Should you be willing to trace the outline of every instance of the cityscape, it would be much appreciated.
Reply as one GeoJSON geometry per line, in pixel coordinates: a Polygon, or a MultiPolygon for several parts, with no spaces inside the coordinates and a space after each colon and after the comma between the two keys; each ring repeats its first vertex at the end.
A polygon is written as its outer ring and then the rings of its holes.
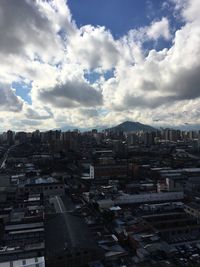
{"type": "Polygon", "coordinates": [[[0,178],[0,227],[1,231],[0,266],[50,266],[91,267],[140,266],[200,266],[200,131],[183,131],[171,129],[157,129],[144,125],[155,131],[130,131],[130,129],[139,123],[125,122],[118,126],[100,131],[96,129],[82,133],[77,129],[70,131],[52,130],[44,132],[37,130],[33,132],[14,132],[10,130],[0,135],[1,147],[0,178]],[[128,127],[129,131],[121,131],[122,127],[128,127]]]}
{"type": "Polygon", "coordinates": [[[0,267],[200,267],[200,0],[0,0],[0,267]]]}

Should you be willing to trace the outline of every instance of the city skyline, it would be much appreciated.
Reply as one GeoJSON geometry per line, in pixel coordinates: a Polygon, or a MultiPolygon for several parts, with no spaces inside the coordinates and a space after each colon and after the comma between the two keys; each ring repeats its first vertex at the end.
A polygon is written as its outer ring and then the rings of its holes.
{"type": "Polygon", "coordinates": [[[173,0],[159,1],[145,0],[141,1],[119,0],[86,1],[76,0],[23,1],[3,0],[0,3],[0,56],[1,62],[0,73],[0,112],[1,132],[10,129],[17,131],[32,131],[36,129],[46,130],[66,127],[81,128],[110,127],[126,120],[137,121],[157,127],[180,127],[198,129],[200,125],[199,112],[200,100],[199,96],[200,23],[199,14],[200,4],[199,0],[173,0]]]}

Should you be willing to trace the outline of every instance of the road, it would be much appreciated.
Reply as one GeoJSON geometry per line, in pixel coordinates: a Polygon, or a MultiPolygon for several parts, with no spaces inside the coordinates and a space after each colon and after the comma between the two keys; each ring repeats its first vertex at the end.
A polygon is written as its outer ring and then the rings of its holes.
{"type": "Polygon", "coordinates": [[[0,169],[6,168],[5,167],[7,158],[8,158],[9,153],[13,148],[17,146],[18,145],[14,145],[10,147],[9,147],[7,151],[5,153],[3,157],[0,162],[0,169]]]}
{"type": "Polygon", "coordinates": [[[56,213],[65,213],[66,211],[66,209],[60,197],[61,196],[56,196],[52,198],[52,203],[54,204],[56,211],[56,213]]]}

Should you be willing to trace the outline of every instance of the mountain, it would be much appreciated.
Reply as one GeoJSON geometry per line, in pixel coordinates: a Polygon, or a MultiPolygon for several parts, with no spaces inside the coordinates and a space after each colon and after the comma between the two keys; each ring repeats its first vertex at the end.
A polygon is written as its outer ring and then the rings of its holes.
{"type": "Polygon", "coordinates": [[[125,121],[127,122],[124,122],[114,127],[107,129],[105,130],[109,131],[120,132],[118,131],[129,132],[133,132],[140,131],[149,132],[156,131],[157,129],[152,127],[148,125],[147,125],[137,122],[125,121]]]}

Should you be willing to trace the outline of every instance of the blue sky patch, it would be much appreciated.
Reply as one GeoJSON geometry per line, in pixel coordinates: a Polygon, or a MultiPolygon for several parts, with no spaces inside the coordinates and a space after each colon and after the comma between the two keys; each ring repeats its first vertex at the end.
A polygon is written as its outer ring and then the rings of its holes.
{"type": "Polygon", "coordinates": [[[13,82],[12,84],[12,88],[14,88],[17,96],[19,96],[25,101],[29,104],[32,104],[32,99],[31,101],[30,93],[32,88],[31,81],[30,83],[26,83],[22,81],[23,82],[13,82]]]}
{"type": "Polygon", "coordinates": [[[92,84],[96,82],[100,79],[101,76],[104,76],[105,80],[107,80],[113,77],[114,77],[114,68],[112,69],[107,71],[103,73],[101,73],[94,71],[91,70],[90,72],[86,72],[84,73],[84,77],[88,82],[92,84]]]}
{"type": "Polygon", "coordinates": [[[174,16],[172,12],[174,5],[170,2],[165,5],[163,0],[83,0],[67,0],[73,17],[79,27],[88,24],[104,26],[111,31],[115,38],[118,38],[126,34],[129,30],[138,28],[146,26],[150,24],[154,20],[159,20],[163,17],[168,17],[174,26],[176,24],[174,16]]]}

